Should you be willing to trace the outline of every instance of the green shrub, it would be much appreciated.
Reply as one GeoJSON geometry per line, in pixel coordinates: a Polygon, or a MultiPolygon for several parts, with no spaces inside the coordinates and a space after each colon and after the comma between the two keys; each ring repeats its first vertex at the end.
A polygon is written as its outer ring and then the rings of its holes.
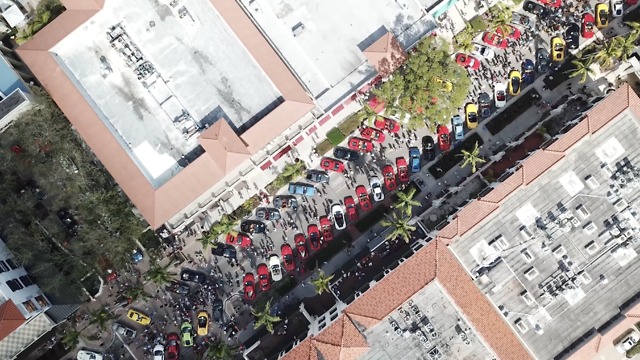
{"type": "Polygon", "coordinates": [[[512,0],[512,1],[515,5],[516,6],[520,5],[524,0],[512,0]]]}
{"type": "Polygon", "coordinates": [[[274,180],[274,181],[267,185],[265,188],[267,192],[273,195],[281,188],[286,184],[294,180],[303,174],[306,169],[306,165],[301,161],[293,163],[286,164],[282,171],[274,180]]]}
{"type": "Polygon", "coordinates": [[[321,156],[326,154],[329,150],[331,150],[334,146],[328,139],[324,139],[324,140],[317,144],[315,148],[317,153],[317,154],[321,156]]]}
{"type": "Polygon", "coordinates": [[[339,128],[335,127],[337,128],[333,128],[327,132],[327,138],[333,145],[337,145],[341,143],[345,139],[345,135],[341,132],[339,128]]]}
{"type": "Polygon", "coordinates": [[[338,126],[343,135],[348,136],[353,132],[359,128],[362,122],[361,119],[361,115],[360,117],[358,113],[354,113],[356,114],[353,114],[347,118],[341,123],[338,126]]]}
{"type": "Polygon", "coordinates": [[[626,353],[626,357],[628,358],[632,358],[637,355],[640,354],[640,343],[636,343],[634,346],[629,349],[626,353]]]}
{"type": "Polygon", "coordinates": [[[476,33],[478,32],[482,32],[487,30],[487,24],[481,16],[476,16],[469,21],[469,23],[471,27],[476,33]]]}

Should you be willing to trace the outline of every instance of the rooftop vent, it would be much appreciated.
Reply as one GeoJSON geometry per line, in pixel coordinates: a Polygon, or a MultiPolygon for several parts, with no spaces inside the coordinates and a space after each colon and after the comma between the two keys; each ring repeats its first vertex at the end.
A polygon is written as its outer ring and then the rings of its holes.
{"type": "Polygon", "coordinates": [[[580,218],[584,220],[585,219],[588,217],[589,217],[590,213],[583,204],[579,204],[576,208],[577,213],[580,218]]]}
{"type": "Polygon", "coordinates": [[[525,261],[529,262],[529,263],[533,261],[534,259],[533,255],[532,255],[528,249],[529,248],[525,248],[521,250],[521,254],[525,261]]]}
{"type": "Polygon", "coordinates": [[[618,201],[614,203],[614,208],[618,211],[622,211],[627,208],[628,204],[625,199],[619,199],[618,201]]]}
{"type": "Polygon", "coordinates": [[[599,187],[599,183],[592,175],[588,175],[585,179],[585,183],[586,182],[588,187],[593,190],[597,189],[598,185],[599,187]]]}
{"type": "Polygon", "coordinates": [[[525,322],[520,318],[518,318],[514,323],[519,332],[523,334],[526,333],[529,329],[525,322]]]}
{"type": "Polygon", "coordinates": [[[524,272],[524,276],[529,280],[533,280],[536,276],[537,277],[539,273],[535,267],[532,267],[530,268],[524,272]]]}
{"type": "Polygon", "coordinates": [[[597,226],[592,222],[588,222],[583,228],[583,231],[584,229],[585,233],[590,234],[594,233],[597,229],[597,226]]]}
{"type": "Polygon", "coordinates": [[[567,254],[567,252],[563,245],[560,245],[556,247],[552,252],[557,259],[559,259],[563,257],[563,256],[567,254]]]}
{"type": "Polygon", "coordinates": [[[586,251],[591,255],[595,254],[599,249],[600,248],[598,244],[594,241],[590,241],[585,247],[586,251]]]}
{"type": "Polygon", "coordinates": [[[525,301],[525,303],[529,305],[533,303],[534,302],[534,298],[533,297],[528,291],[524,291],[524,292],[520,294],[521,298],[525,301]]]}

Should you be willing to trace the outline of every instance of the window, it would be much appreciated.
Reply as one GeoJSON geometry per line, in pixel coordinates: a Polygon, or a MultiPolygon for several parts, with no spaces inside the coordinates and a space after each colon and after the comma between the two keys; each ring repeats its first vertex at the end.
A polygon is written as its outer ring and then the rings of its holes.
{"type": "Polygon", "coordinates": [[[48,301],[43,295],[40,295],[35,298],[35,299],[42,309],[50,306],[49,302],[48,301]]]}
{"type": "Polygon", "coordinates": [[[24,287],[17,279],[13,279],[6,282],[7,286],[14,292],[24,288],[24,287]]]}
{"type": "Polygon", "coordinates": [[[17,269],[18,267],[12,259],[7,259],[6,262],[11,269],[17,269]]]}
{"type": "Polygon", "coordinates": [[[33,304],[31,300],[26,300],[28,301],[22,302],[23,307],[29,312],[33,312],[37,310],[36,306],[33,304]]]}
{"type": "Polygon", "coordinates": [[[30,275],[23,275],[25,276],[21,276],[19,279],[25,287],[33,285],[34,283],[30,277],[28,276],[30,275]]]}
{"type": "Polygon", "coordinates": [[[5,261],[0,261],[0,273],[2,273],[10,270],[5,261]]]}

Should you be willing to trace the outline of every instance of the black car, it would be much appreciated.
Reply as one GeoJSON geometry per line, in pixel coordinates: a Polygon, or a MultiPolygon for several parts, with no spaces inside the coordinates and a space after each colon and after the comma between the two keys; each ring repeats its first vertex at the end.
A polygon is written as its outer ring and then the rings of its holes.
{"type": "Polygon", "coordinates": [[[491,114],[491,97],[488,93],[484,92],[482,92],[479,96],[478,101],[479,99],[479,113],[481,117],[486,118],[490,116],[491,114]]]}
{"type": "Polygon", "coordinates": [[[321,170],[317,170],[313,169],[312,170],[308,170],[306,174],[306,179],[312,182],[319,183],[329,183],[329,176],[327,172],[321,170]]]}
{"type": "Polygon", "coordinates": [[[566,28],[564,35],[565,42],[568,49],[574,50],[579,48],[580,28],[579,24],[574,23],[570,23],[566,28]]]}
{"type": "Polygon", "coordinates": [[[239,329],[236,323],[234,322],[230,322],[225,326],[224,330],[229,338],[233,338],[234,337],[238,334],[239,330],[239,329]]]}
{"type": "Polygon", "coordinates": [[[223,302],[221,299],[217,298],[213,301],[212,307],[213,319],[217,324],[221,324],[224,322],[223,315],[223,302]]]}
{"type": "Polygon", "coordinates": [[[523,10],[533,14],[535,15],[539,18],[546,18],[549,14],[549,9],[548,9],[542,5],[532,1],[526,1],[523,6],[523,10]]]}
{"type": "Polygon", "coordinates": [[[262,221],[256,220],[244,220],[243,222],[242,220],[240,227],[241,231],[246,233],[253,234],[261,234],[266,232],[266,226],[262,221]]]}
{"type": "Polygon", "coordinates": [[[234,246],[219,242],[220,243],[216,243],[216,246],[211,249],[212,254],[216,256],[221,256],[230,259],[236,259],[236,250],[234,246]]]}
{"type": "Polygon", "coordinates": [[[68,209],[62,209],[57,212],[57,216],[63,224],[67,230],[71,237],[75,237],[78,233],[80,226],[72,214],[68,209]]]}
{"type": "Polygon", "coordinates": [[[281,215],[278,209],[272,208],[260,207],[256,209],[256,217],[261,220],[268,220],[272,221],[281,219],[281,215]]]}
{"type": "Polygon", "coordinates": [[[295,211],[297,210],[298,206],[298,202],[295,196],[287,195],[279,195],[274,197],[273,202],[274,207],[278,209],[291,209],[295,211]]]}
{"type": "Polygon", "coordinates": [[[175,281],[171,281],[170,283],[165,286],[165,290],[176,293],[177,294],[184,295],[188,295],[190,291],[190,287],[186,284],[181,282],[175,281]]]}
{"type": "Polygon", "coordinates": [[[348,161],[357,161],[359,158],[359,153],[350,149],[342,147],[335,147],[333,153],[333,157],[337,159],[348,161]]]}
{"type": "Polygon", "coordinates": [[[538,48],[536,52],[536,71],[540,73],[544,73],[548,72],[550,63],[549,54],[547,50],[543,48],[538,48]]]}
{"type": "Polygon", "coordinates": [[[183,269],[180,275],[180,279],[183,281],[192,282],[196,283],[203,284],[206,282],[206,274],[205,274],[201,272],[189,269],[183,269]]]}
{"type": "Polygon", "coordinates": [[[427,161],[431,161],[435,159],[435,145],[434,140],[431,136],[427,135],[423,137],[422,138],[422,151],[424,156],[427,161]]]}

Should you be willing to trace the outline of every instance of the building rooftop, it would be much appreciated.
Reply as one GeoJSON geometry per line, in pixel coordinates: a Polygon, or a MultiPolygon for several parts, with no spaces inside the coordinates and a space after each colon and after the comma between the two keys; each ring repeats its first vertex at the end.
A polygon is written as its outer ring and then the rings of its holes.
{"type": "Polygon", "coordinates": [[[356,0],[331,0],[320,2],[311,0],[293,1],[281,1],[271,0],[263,1],[241,0],[247,11],[255,20],[295,72],[312,95],[318,99],[320,106],[326,109],[352,91],[359,85],[376,75],[376,71],[364,53],[366,49],[389,32],[396,36],[404,49],[410,46],[435,27],[419,2],[404,0],[377,0],[369,1],[365,4],[356,0]]]}
{"type": "Polygon", "coordinates": [[[12,333],[27,321],[15,304],[11,300],[7,300],[2,304],[0,306],[0,341],[4,339],[12,333]]]}

